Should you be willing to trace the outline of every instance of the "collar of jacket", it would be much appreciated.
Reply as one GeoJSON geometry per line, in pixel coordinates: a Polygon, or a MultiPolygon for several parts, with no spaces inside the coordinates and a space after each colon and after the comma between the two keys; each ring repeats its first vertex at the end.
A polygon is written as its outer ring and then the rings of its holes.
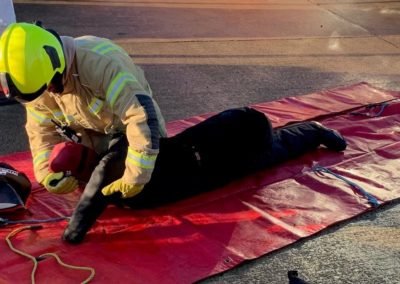
{"type": "Polygon", "coordinates": [[[68,74],[70,73],[72,65],[74,61],[75,53],[76,48],[75,47],[74,39],[71,37],[65,36],[61,36],[61,40],[63,44],[64,55],[66,64],[66,71],[64,72],[63,79],[63,84],[65,84],[67,80],[68,74]]]}

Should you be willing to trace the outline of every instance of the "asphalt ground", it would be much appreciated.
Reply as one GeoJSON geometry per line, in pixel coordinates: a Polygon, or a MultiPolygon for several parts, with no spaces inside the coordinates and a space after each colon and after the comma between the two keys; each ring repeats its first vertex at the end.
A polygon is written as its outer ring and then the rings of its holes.
{"type": "MultiPolygon", "coordinates": [[[[275,100],[283,97],[301,95],[320,90],[366,81],[382,88],[400,90],[400,1],[302,0],[214,0],[182,1],[178,0],[50,1],[28,1],[16,0],[14,5],[18,21],[42,20],[46,26],[53,28],[63,35],[78,36],[89,34],[106,37],[114,40],[127,49],[136,63],[143,67],[167,121],[179,119],[202,113],[220,111],[228,108],[275,100]]],[[[225,273],[206,279],[201,283],[287,283],[287,270],[298,270],[301,277],[313,283],[400,283],[400,202],[397,201],[372,212],[333,227],[316,235],[242,265],[225,273]]],[[[23,108],[18,105],[0,106],[0,155],[29,149],[23,126],[25,121],[23,108]]]]}

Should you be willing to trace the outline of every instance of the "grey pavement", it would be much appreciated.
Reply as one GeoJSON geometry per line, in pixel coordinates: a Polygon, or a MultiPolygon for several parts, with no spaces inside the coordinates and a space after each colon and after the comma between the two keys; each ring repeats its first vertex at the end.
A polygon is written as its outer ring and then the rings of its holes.
{"type": "MultiPolygon", "coordinates": [[[[400,90],[400,1],[324,0],[194,0],[190,1],[176,0],[29,1],[15,0],[16,20],[31,22],[38,19],[64,35],[77,36],[89,34],[111,38],[127,49],[136,63],[143,67],[167,121],[176,120],[201,113],[220,111],[227,108],[274,100],[284,97],[301,95],[320,90],[366,81],[382,88],[400,90]]],[[[328,229],[316,235],[242,265],[225,273],[206,279],[201,283],[287,283],[287,270],[298,270],[301,276],[313,283],[400,283],[400,202],[396,201],[384,207],[328,229]]],[[[19,105],[0,106],[0,154],[27,150],[28,146],[23,127],[24,122],[23,110],[19,105]]]]}

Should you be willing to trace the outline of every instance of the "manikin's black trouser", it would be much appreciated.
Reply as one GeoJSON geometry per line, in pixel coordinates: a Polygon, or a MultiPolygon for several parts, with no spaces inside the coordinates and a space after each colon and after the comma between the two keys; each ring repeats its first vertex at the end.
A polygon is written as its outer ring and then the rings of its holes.
{"type": "Polygon", "coordinates": [[[303,154],[316,148],[321,144],[320,128],[316,124],[307,122],[295,124],[278,129],[273,130],[269,119],[263,114],[251,108],[241,108],[224,111],[194,126],[171,138],[161,138],[160,143],[160,150],[151,179],[140,194],[130,199],[122,199],[118,193],[106,197],[102,195],[101,189],[122,176],[124,172],[128,145],[125,135],[116,136],[111,140],[108,152],[104,155],[92,175],[78,203],[63,238],[73,242],[80,242],[96,220],[109,204],[118,204],[136,208],[146,208],[158,206],[213,189],[247,174],[279,163],[303,154]]]}

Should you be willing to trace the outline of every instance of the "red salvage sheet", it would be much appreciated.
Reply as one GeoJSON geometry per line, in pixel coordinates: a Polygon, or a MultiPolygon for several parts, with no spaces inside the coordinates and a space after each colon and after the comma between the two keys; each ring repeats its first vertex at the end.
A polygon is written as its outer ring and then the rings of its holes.
{"type": "MultiPolygon", "coordinates": [[[[190,283],[229,269],[248,259],[253,259],[316,233],[333,224],[348,219],[373,208],[365,197],[346,183],[332,175],[315,173],[310,169],[316,164],[323,166],[357,184],[376,198],[381,204],[400,197],[400,99],[400,93],[378,89],[366,83],[254,105],[257,110],[267,113],[276,128],[290,122],[314,119],[340,131],[350,144],[344,153],[333,153],[323,148],[273,168],[261,171],[214,191],[154,210],[133,211],[110,207],[101,217],[81,245],[71,245],[63,243],[60,238],[67,221],[44,224],[43,230],[22,232],[12,240],[17,248],[36,256],[46,252],[56,252],[64,262],[75,265],[92,267],[97,271],[92,283],[190,283]],[[380,104],[372,107],[365,107],[371,104],[380,104]]],[[[35,183],[29,207],[29,212],[12,218],[27,219],[42,219],[70,215],[79,197],[77,192],[62,196],[51,195],[35,183]]],[[[7,234],[22,225],[10,225],[0,229],[0,249],[2,253],[0,271],[0,283],[25,283],[29,281],[33,263],[29,260],[12,252],[4,241],[7,234]]],[[[74,271],[60,266],[50,257],[39,262],[36,278],[37,283],[73,283],[85,280],[90,273],[83,271],[74,271]]],[[[26,173],[33,179],[31,159],[29,153],[18,153],[2,157],[1,161],[7,162],[26,173]]],[[[209,115],[203,115],[169,123],[168,129],[170,136],[199,122],[209,115]]]]}

